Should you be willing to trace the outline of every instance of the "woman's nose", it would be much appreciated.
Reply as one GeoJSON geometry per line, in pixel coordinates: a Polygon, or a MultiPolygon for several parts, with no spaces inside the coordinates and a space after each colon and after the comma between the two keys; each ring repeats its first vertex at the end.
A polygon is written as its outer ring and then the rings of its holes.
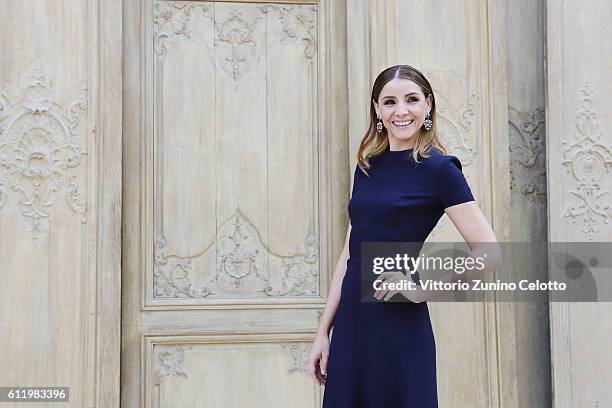
{"type": "Polygon", "coordinates": [[[407,113],[409,109],[408,108],[408,104],[404,102],[400,102],[398,105],[398,109],[399,113],[407,113]]]}

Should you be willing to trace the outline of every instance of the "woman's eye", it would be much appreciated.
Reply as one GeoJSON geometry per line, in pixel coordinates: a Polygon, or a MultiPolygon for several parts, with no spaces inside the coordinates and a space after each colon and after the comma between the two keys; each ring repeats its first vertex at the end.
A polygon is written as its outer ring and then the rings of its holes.
{"type": "MultiPolygon", "coordinates": [[[[409,104],[411,102],[418,102],[419,99],[417,98],[411,97],[413,98],[409,98],[408,100],[409,104]]],[[[396,103],[392,100],[388,100],[383,104],[388,105],[396,103]]]]}

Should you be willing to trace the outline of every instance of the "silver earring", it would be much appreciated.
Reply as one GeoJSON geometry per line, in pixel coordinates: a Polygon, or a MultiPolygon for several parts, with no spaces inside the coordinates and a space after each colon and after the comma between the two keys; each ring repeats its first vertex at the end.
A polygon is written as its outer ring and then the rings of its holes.
{"type": "Polygon", "coordinates": [[[425,119],[423,123],[423,126],[426,131],[432,130],[431,129],[433,125],[433,121],[432,120],[429,112],[426,112],[425,119]]]}
{"type": "Polygon", "coordinates": [[[379,114],[377,114],[377,121],[376,126],[378,134],[379,133],[381,133],[383,129],[383,124],[381,120],[381,118],[379,114]]]}

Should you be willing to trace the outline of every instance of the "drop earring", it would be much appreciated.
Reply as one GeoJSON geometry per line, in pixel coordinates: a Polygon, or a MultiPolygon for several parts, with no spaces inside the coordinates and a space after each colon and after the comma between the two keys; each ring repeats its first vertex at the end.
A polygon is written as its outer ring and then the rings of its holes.
{"type": "Polygon", "coordinates": [[[433,125],[433,121],[432,120],[429,112],[426,112],[425,119],[423,123],[423,126],[426,131],[432,130],[431,129],[433,125]]]}
{"type": "Polygon", "coordinates": [[[376,126],[378,134],[379,133],[381,133],[383,128],[383,124],[382,123],[380,114],[377,114],[377,121],[376,126]]]}

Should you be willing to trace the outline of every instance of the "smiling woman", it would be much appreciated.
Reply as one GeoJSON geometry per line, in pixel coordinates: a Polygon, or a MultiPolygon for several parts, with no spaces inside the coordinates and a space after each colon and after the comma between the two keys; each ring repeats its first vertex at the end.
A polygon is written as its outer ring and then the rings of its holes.
{"type": "Polygon", "coordinates": [[[418,157],[428,157],[428,148],[432,147],[445,154],[446,150],[438,139],[436,127],[436,108],[435,99],[432,88],[428,80],[417,70],[407,65],[402,65],[387,69],[380,74],[372,89],[370,112],[370,126],[360,145],[357,158],[366,174],[369,167],[369,157],[378,155],[387,149],[392,151],[413,149],[412,156],[418,163],[418,157]]]}
{"type": "Polygon", "coordinates": [[[348,207],[350,223],[344,250],[335,272],[328,301],[309,360],[310,373],[317,382],[326,385],[323,406],[327,408],[382,407],[408,407],[431,408],[438,406],[436,371],[436,347],[427,302],[429,294],[421,288],[418,272],[411,276],[418,289],[394,293],[390,288],[376,290],[374,296],[383,302],[363,301],[361,286],[361,244],[371,242],[424,242],[445,211],[469,243],[495,241],[495,236],[475,202],[461,169],[461,163],[456,157],[447,155],[437,136],[436,129],[435,100],[430,84],[418,70],[406,65],[387,68],[376,79],[372,92],[369,128],[359,147],[352,194],[348,207]],[[329,329],[334,326],[330,344],[328,337],[329,329]]]}
{"type": "Polygon", "coordinates": [[[387,83],[383,89],[385,94],[390,94],[380,98],[383,104],[374,103],[377,114],[377,119],[382,122],[384,126],[388,131],[390,138],[389,143],[397,147],[391,150],[400,150],[404,147],[409,148],[414,146],[414,142],[411,137],[416,133],[416,130],[424,123],[426,115],[430,120],[430,114],[432,97],[431,93],[425,97],[417,84],[410,80],[395,78],[387,83]]]}

